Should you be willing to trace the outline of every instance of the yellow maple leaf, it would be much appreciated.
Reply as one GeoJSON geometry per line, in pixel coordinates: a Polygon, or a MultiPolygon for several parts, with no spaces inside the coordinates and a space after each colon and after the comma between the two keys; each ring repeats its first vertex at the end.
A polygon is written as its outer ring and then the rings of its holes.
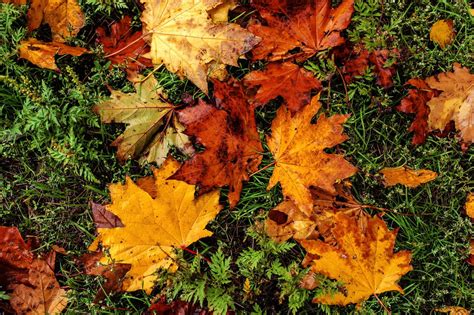
{"type": "Polygon", "coordinates": [[[207,78],[210,71],[221,69],[220,65],[232,65],[237,66],[237,59],[258,43],[259,39],[251,33],[234,23],[222,23],[226,19],[222,14],[222,9],[218,9],[219,17],[215,16],[216,22],[211,17],[208,12],[218,7],[225,2],[221,0],[177,0],[173,1],[153,0],[141,0],[145,7],[141,18],[144,25],[144,34],[149,34],[148,38],[151,47],[150,56],[153,62],[158,65],[164,64],[170,71],[176,73],[180,76],[189,78],[196,86],[206,93],[208,92],[207,78]]]}
{"type": "Polygon", "coordinates": [[[100,114],[102,121],[106,123],[123,123],[127,124],[125,131],[111,145],[118,147],[117,156],[122,163],[129,158],[135,158],[141,156],[140,162],[155,162],[159,166],[164,162],[168,154],[170,147],[174,146],[186,154],[192,154],[194,151],[187,135],[184,134],[184,127],[177,119],[174,106],[166,101],[166,96],[154,77],[150,76],[145,81],[141,81],[142,77],[135,78],[136,93],[125,93],[113,90],[110,99],[103,102],[94,107],[94,111],[100,114]]]}
{"type": "Polygon", "coordinates": [[[474,142],[474,75],[470,74],[469,69],[455,63],[453,68],[453,72],[442,73],[428,78],[424,81],[433,89],[442,91],[440,95],[431,99],[427,104],[430,109],[428,121],[429,128],[432,130],[438,129],[442,130],[451,120],[454,121],[456,128],[460,132],[460,136],[464,142],[469,143],[474,142]]]}
{"type": "Polygon", "coordinates": [[[400,184],[413,188],[417,187],[420,185],[436,179],[437,173],[430,170],[422,169],[418,170],[414,170],[404,166],[392,168],[385,168],[379,171],[384,177],[384,183],[386,187],[392,186],[400,184]]]}
{"type": "Polygon", "coordinates": [[[344,289],[334,293],[328,293],[317,297],[313,301],[319,303],[335,305],[346,305],[352,303],[361,303],[374,294],[378,294],[389,291],[397,291],[403,293],[402,288],[396,283],[401,277],[413,268],[410,264],[411,256],[410,251],[401,251],[393,254],[393,249],[396,237],[396,231],[389,231],[384,221],[376,216],[368,220],[367,229],[364,233],[358,225],[356,220],[342,213],[338,213],[335,217],[335,225],[332,232],[337,242],[334,246],[318,240],[300,240],[301,245],[308,251],[305,261],[309,263],[313,272],[322,274],[343,283],[344,289]]]}
{"type": "Polygon", "coordinates": [[[100,243],[110,255],[101,259],[101,263],[119,263],[130,264],[131,268],[126,275],[122,287],[124,291],[132,291],[142,289],[149,293],[152,289],[156,277],[155,272],[160,268],[168,268],[174,271],[177,267],[174,262],[175,249],[185,247],[204,237],[212,235],[205,227],[217,214],[221,209],[219,202],[219,193],[216,189],[195,199],[195,186],[176,180],[167,180],[179,167],[179,163],[169,158],[160,169],[154,170],[155,187],[153,194],[155,198],[128,178],[125,184],[113,184],[109,186],[112,203],[105,208],[118,217],[123,222],[123,227],[108,228],[98,228],[98,236],[89,249],[95,251],[100,243]]]}
{"type": "Polygon", "coordinates": [[[452,20],[440,20],[435,22],[431,28],[430,33],[430,40],[438,44],[443,49],[450,44],[451,44],[454,38],[455,34],[453,22],[452,20]]]}
{"type": "Polygon", "coordinates": [[[335,115],[327,118],[323,113],[319,117],[315,125],[311,123],[312,117],[317,113],[321,106],[318,95],[313,98],[310,103],[292,117],[291,112],[284,106],[280,107],[272,124],[272,135],[268,139],[268,145],[275,159],[275,167],[267,189],[273,188],[279,181],[284,195],[290,198],[306,213],[310,213],[312,209],[312,197],[309,189],[311,186],[321,188],[331,193],[336,193],[334,185],[338,181],[350,177],[358,170],[346,160],[342,155],[325,153],[324,149],[331,148],[346,140],[347,136],[343,134],[343,124],[347,119],[349,115],[335,115]]]}

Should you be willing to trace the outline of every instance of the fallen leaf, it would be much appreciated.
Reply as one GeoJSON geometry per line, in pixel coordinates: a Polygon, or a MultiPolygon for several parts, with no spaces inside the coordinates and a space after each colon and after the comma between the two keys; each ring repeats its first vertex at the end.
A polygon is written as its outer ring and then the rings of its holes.
{"type": "Polygon", "coordinates": [[[469,257],[467,259],[467,263],[471,265],[472,266],[474,266],[474,239],[471,239],[470,243],[469,252],[469,257]]]}
{"type": "Polygon", "coordinates": [[[312,98],[310,103],[292,117],[291,112],[284,107],[280,107],[272,124],[272,136],[267,138],[268,145],[274,157],[275,163],[274,170],[269,182],[267,189],[271,188],[280,182],[284,195],[294,201],[306,214],[312,210],[312,199],[310,187],[317,187],[332,193],[336,193],[335,183],[351,176],[358,170],[341,156],[343,155],[326,153],[325,150],[345,141],[348,137],[343,134],[343,124],[347,119],[349,115],[335,115],[328,118],[322,113],[315,124],[311,124],[311,119],[320,110],[319,95],[312,98]]]}
{"type": "Polygon", "coordinates": [[[58,42],[65,42],[67,38],[76,36],[80,30],[85,24],[85,16],[76,0],[31,0],[30,7],[27,14],[28,30],[32,31],[38,28],[42,24],[48,24],[51,29],[53,41],[58,42]]]}
{"type": "Polygon", "coordinates": [[[267,66],[265,70],[261,71],[253,71],[244,77],[244,83],[248,89],[256,91],[250,100],[258,106],[264,105],[276,97],[281,96],[284,100],[290,111],[296,112],[311,101],[311,91],[315,89],[321,89],[321,83],[311,72],[307,71],[293,63],[289,62],[283,63],[272,63],[267,66]]]}
{"type": "Polygon", "coordinates": [[[369,57],[370,62],[374,65],[374,71],[376,75],[377,79],[377,84],[385,88],[389,88],[389,87],[393,86],[393,80],[392,78],[396,71],[396,67],[397,61],[393,61],[390,66],[386,66],[388,60],[392,57],[398,57],[398,50],[394,49],[392,50],[383,49],[379,50],[372,51],[369,57]]]}
{"type": "Polygon", "coordinates": [[[79,47],[74,47],[66,45],[61,43],[55,42],[44,42],[37,40],[33,38],[29,38],[20,42],[19,51],[19,57],[27,60],[39,67],[54,70],[59,70],[56,64],[55,59],[55,55],[65,55],[80,56],[89,51],[85,48],[79,47]]]}
{"type": "Polygon", "coordinates": [[[109,186],[110,195],[112,203],[106,206],[107,210],[119,217],[124,226],[113,228],[97,228],[98,236],[88,249],[95,252],[100,245],[110,254],[99,261],[106,264],[116,263],[132,265],[122,284],[122,291],[133,291],[142,289],[150,293],[157,278],[156,271],[161,268],[172,270],[176,270],[177,266],[174,261],[175,249],[186,247],[204,237],[212,235],[205,227],[217,214],[222,208],[219,204],[219,192],[216,190],[195,199],[195,186],[179,181],[167,179],[178,169],[179,163],[169,158],[160,169],[154,169],[154,175],[157,195],[154,199],[128,177],[125,184],[113,184],[109,186]]]}
{"type": "Polygon", "coordinates": [[[322,294],[315,298],[312,302],[333,305],[346,305],[352,303],[360,303],[368,299],[371,295],[391,291],[404,292],[396,282],[413,267],[410,265],[411,255],[409,251],[393,252],[397,231],[389,231],[384,221],[376,216],[368,220],[367,232],[363,232],[358,226],[357,221],[342,213],[338,213],[335,217],[335,225],[332,232],[337,242],[336,246],[330,245],[320,240],[301,240],[300,244],[306,249],[308,253],[305,259],[305,264],[310,265],[313,272],[321,274],[343,283],[343,290],[333,293],[322,294]]]}
{"type": "Polygon", "coordinates": [[[89,204],[91,205],[93,218],[96,228],[108,228],[123,227],[123,224],[118,217],[106,209],[106,207],[100,204],[99,204],[92,202],[89,204]]]}
{"type": "Polygon", "coordinates": [[[472,219],[474,219],[474,193],[469,193],[467,197],[465,208],[466,210],[466,214],[472,219]]]}
{"type": "Polygon", "coordinates": [[[199,307],[198,305],[183,301],[177,300],[171,302],[167,302],[165,297],[163,295],[158,301],[153,303],[149,308],[147,314],[170,315],[206,315],[213,313],[207,309],[199,307]]]}
{"type": "Polygon", "coordinates": [[[25,5],[27,4],[27,0],[2,0],[2,3],[17,5],[17,6],[21,5],[25,5]]]}
{"type": "Polygon", "coordinates": [[[114,23],[110,26],[110,31],[108,36],[106,29],[101,27],[96,30],[97,36],[97,42],[103,45],[103,49],[106,55],[106,58],[111,61],[111,67],[113,64],[124,65],[130,78],[134,77],[137,72],[145,68],[154,66],[149,58],[144,57],[145,54],[149,53],[150,49],[143,37],[142,31],[131,32],[131,18],[127,15],[118,22],[114,23]]]}
{"type": "Polygon", "coordinates": [[[379,171],[384,176],[384,185],[387,187],[393,186],[399,184],[412,188],[418,187],[420,185],[429,182],[433,180],[438,176],[437,173],[430,170],[420,169],[422,170],[414,170],[404,166],[392,168],[385,168],[379,171]]]}
{"type": "Polygon", "coordinates": [[[453,20],[439,20],[432,25],[430,32],[430,40],[438,44],[443,50],[447,46],[451,44],[455,36],[454,25],[453,20]]]}
{"type": "Polygon", "coordinates": [[[427,102],[437,94],[435,90],[431,89],[422,79],[414,78],[405,83],[405,86],[410,85],[414,87],[409,89],[408,95],[402,99],[401,103],[395,108],[399,111],[404,113],[415,114],[415,118],[408,131],[415,133],[412,140],[413,145],[418,145],[424,143],[429,132],[428,121],[430,110],[427,104],[427,102]]]}
{"type": "Polygon", "coordinates": [[[208,11],[209,15],[214,23],[223,23],[228,21],[228,15],[230,10],[234,9],[237,5],[235,1],[233,0],[222,0],[220,4],[212,9],[208,11]]]}
{"type": "Polygon", "coordinates": [[[210,1],[174,0],[176,1],[141,0],[145,7],[142,16],[145,34],[150,34],[147,38],[149,39],[151,48],[150,56],[154,64],[159,65],[163,64],[172,72],[177,74],[181,77],[186,77],[207,94],[208,90],[207,78],[210,70],[217,68],[221,65],[230,65],[237,66],[237,61],[240,56],[247,52],[258,43],[259,39],[235,23],[217,23],[212,20],[208,12],[224,2],[219,0],[210,1]]]}
{"type": "Polygon", "coordinates": [[[243,183],[249,179],[249,174],[257,171],[262,158],[261,154],[263,150],[257,130],[255,120],[254,108],[248,104],[241,84],[237,81],[232,80],[227,83],[214,81],[214,92],[217,108],[208,104],[201,100],[197,106],[186,108],[178,113],[180,121],[186,126],[186,133],[196,139],[205,149],[202,153],[198,153],[184,163],[172,178],[185,181],[190,184],[199,185],[199,193],[208,191],[216,187],[230,186],[228,197],[231,208],[235,206],[239,201],[243,183]]]}
{"type": "Polygon", "coordinates": [[[155,162],[158,166],[163,163],[167,156],[171,147],[175,147],[185,154],[192,154],[194,151],[187,136],[183,133],[184,128],[179,122],[176,116],[177,107],[166,101],[166,95],[153,76],[149,76],[144,82],[142,77],[138,77],[135,84],[136,93],[125,93],[113,90],[110,99],[95,106],[94,111],[100,115],[102,122],[107,123],[127,123],[126,131],[113,141],[112,146],[118,147],[117,157],[122,163],[131,158],[140,158],[140,163],[155,162]]]}
{"type": "Polygon", "coordinates": [[[449,315],[469,315],[470,313],[471,312],[462,307],[456,306],[446,306],[448,307],[439,308],[435,309],[436,312],[447,313],[449,313],[449,315]]]}
{"type": "Polygon", "coordinates": [[[304,60],[312,56],[319,51],[334,47],[342,44],[344,40],[340,33],[348,27],[354,10],[353,5],[354,0],[344,0],[335,8],[331,7],[331,0],[308,1],[304,7],[287,14],[276,14],[261,8],[260,14],[267,24],[255,24],[249,27],[249,30],[256,35],[263,39],[255,48],[252,55],[252,59],[265,59],[271,61],[279,60],[289,58],[297,55],[299,59],[304,60]],[[300,51],[293,54],[291,51],[298,47],[300,51]]]}
{"type": "Polygon", "coordinates": [[[474,75],[470,74],[469,69],[465,68],[458,64],[454,64],[452,72],[443,73],[424,79],[431,89],[435,89],[442,92],[438,96],[434,97],[427,103],[430,108],[428,123],[430,130],[438,129],[442,130],[448,125],[451,120],[454,121],[456,129],[459,131],[459,135],[463,142],[469,144],[474,142],[474,75]]]}
{"type": "Polygon", "coordinates": [[[59,314],[66,306],[67,302],[66,291],[60,288],[59,284],[56,279],[54,272],[47,263],[48,258],[45,260],[38,258],[32,253],[30,247],[22,238],[17,228],[0,226],[0,286],[6,289],[10,299],[10,305],[16,314],[59,314]]]}

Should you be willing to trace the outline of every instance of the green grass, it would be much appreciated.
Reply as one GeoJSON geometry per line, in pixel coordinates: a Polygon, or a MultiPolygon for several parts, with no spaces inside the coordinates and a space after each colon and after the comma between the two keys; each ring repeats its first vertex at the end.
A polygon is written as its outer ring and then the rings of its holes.
{"type": "MultiPolygon", "coordinates": [[[[105,314],[143,312],[161,290],[170,297],[186,298],[222,309],[226,295],[230,297],[227,302],[240,312],[291,313],[292,308],[300,306],[298,313],[344,314],[348,313],[381,314],[383,309],[374,297],[357,309],[353,306],[343,308],[312,304],[310,300],[316,293],[298,289],[298,280],[307,272],[298,265],[305,253],[295,242],[280,247],[266,239],[257,223],[265,219],[268,211],[282,200],[280,187],[265,190],[272,172],[271,167],[254,175],[244,187],[239,205],[233,210],[225,208],[209,226],[215,235],[190,246],[215,262],[210,266],[185,252],[179,257],[183,266],[176,276],[162,274],[162,280],[173,279],[175,287],[163,289],[162,282],[150,297],[140,292],[110,295],[101,305],[93,304],[94,296],[102,282],[100,278],[83,275],[75,259],[85,251],[95,236],[88,201],[104,202],[108,200],[107,183],[123,181],[127,174],[135,178],[150,173],[149,167],[142,168],[134,161],[119,165],[109,144],[124,128],[120,126],[102,125],[91,111],[92,106],[109,95],[106,86],[131,90],[121,70],[109,71],[107,62],[100,53],[79,59],[66,56],[58,58],[61,73],[39,69],[16,57],[18,42],[26,36],[24,10],[2,5],[0,11],[0,53],[5,57],[0,59],[0,123],[3,127],[0,133],[0,224],[18,226],[23,235],[37,235],[41,241],[39,252],[47,251],[54,244],[64,247],[69,254],[59,257],[57,274],[60,283],[68,288],[68,313],[91,312],[105,314]],[[251,281],[251,294],[244,294],[242,287],[246,277],[251,281]]],[[[407,249],[413,252],[413,270],[401,279],[406,295],[390,292],[379,296],[384,304],[395,313],[430,313],[435,308],[447,305],[458,305],[470,309],[474,299],[472,271],[464,261],[467,256],[469,239],[473,232],[472,224],[462,212],[467,193],[474,188],[474,146],[463,154],[457,139],[430,136],[424,145],[413,147],[410,143],[412,135],[406,132],[413,118],[393,110],[406,93],[403,84],[412,77],[424,77],[450,70],[454,61],[473,69],[474,18],[468,14],[468,1],[371,1],[357,1],[353,22],[346,33],[350,41],[364,43],[370,48],[399,48],[401,55],[393,88],[385,90],[377,86],[371,71],[348,86],[349,107],[340,77],[322,52],[305,65],[317,75],[331,77],[331,89],[324,89],[321,96],[326,114],[351,113],[345,129],[350,138],[337,149],[360,170],[352,179],[354,193],[360,202],[389,209],[383,218],[391,228],[399,228],[396,250],[407,249]],[[440,175],[436,180],[413,190],[398,186],[385,188],[377,172],[383,167],[401,165],[431,169],[440,175]],[[429,41],[429,28],[436,20],[454,19],[457,34],[454,43],[444,50],[429,41]]],[[[138,18],[139,10],[134,1],[87,0],[82,2],[88,23],[75,42],[84,45],[93,43],[94,30],[98,25],[118,18],[125,12],[138,18]]],[[[196,97],[205,97],[191,84],[162,69],[154,74],[168,92],[171,100],[178,103],[184,91],[196,97]]],[[[257,111],[258,128],[264,142],[279,103],[275,102],[257,111]]],[[[242,61],[241,66],[230,70],[240,78],[249,71],[248,62],[242,61]]],[[[266,150],[261,168],[272,162],[271,154],[266,150]]]]}

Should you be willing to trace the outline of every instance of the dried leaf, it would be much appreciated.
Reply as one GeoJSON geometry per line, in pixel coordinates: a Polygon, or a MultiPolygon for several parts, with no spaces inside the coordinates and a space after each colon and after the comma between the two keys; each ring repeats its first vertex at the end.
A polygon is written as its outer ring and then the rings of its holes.
{"type": "Polygon", "coordinates": [[[65,55],[80,56],[88,51],[87,49],[79,47],[74,47],[66,45],[61,43],[55,42],[42,42],[33,38],[28,39],[20,42],[19,51],[19,57],[27,60],[39,67],[54,70],[59,70],[56,64],[55,59],[55,55],[65,55]]]}
{"type": "Polygon", "coordinates": [[[235,0],[222,0],[220,4],[212,9],[208,11],[209,15],[214,23],[223,23],[228,21],[228,15],[230,10],[234,9],[237,5],[235,0]]]}
{"type": "Polygon", "coordinates": [[[96,228],[108,228],[123,227],[123,224],[118,217],[109,211],[107,211],[105,206],[92,202],[90,202],[92,210],[93,218],[96,228]]]}
{"type": "Polygon", "coordinates": [[[411,256],[409,251],[402,251],[393,254],[393,249],[397,232],[389,231],[384,221],[377,217],[369,219],[366,233],[360,230],[356,220],[342,213],[338,213],[335,217],[335,227],[331,230],[338,244],[333,246],[319,240],[300,240],[301,245],[308,251],[305,261],[310,265],[313,272],[322,274],[332,279],[342,282],[344,287],[340,292],[324,294],[314,298],[313,302],[334,305],[346,305],[352,303],[360,303],[368,299],[371,295],[391,291],[404,292],[397,282],[402,276],[412,269],[410,264],[411,256]]]}
{"type": "Polygon", "coordinates": [[[253,52],[252,59],[266,59],[271,61],[289,58],[293,55],[290,51],[300,47],[299,59],[305,59],[313,56],[316,52],[340,45],[344,42],[344,38],[339,33],[349,26],[353,11],[353,0],[344,0],[335,8],[331,7],[331,0],[325,0],[317,1],[313,0],[307,2],[304,8],[290,12],[287,14],[276,14],[263,9],[259,11],[268,26],[257,24],[250,27],[249,30],[263,39],[253,52]]]}
{"type": "Polygon", "coordinates": [[[27,4],[27,0],[2,0],[2,3],[11,4],[18,6],[21,5],[25,5],[27,4]]]}
{"type": "Polygon", "coordinates": [[[474,193],[469,193],[467,197],[465,208],[466,210],[466,214],[472,219],[474,219],[474,193]]]}
{"type": "Polygon", "coordinates": [[[31,251],[29,246],[23,240],[17,228],[0,226],[0,286],[5,288],[9,294],[11,308],[18,314],[59,314],[66,306],[67,302],[66,291],[60,288],[53,271],[48,264],[47,260],[36,258],[31,251]]]}
{"type": "Polygon", "coordinates": [[[65,42],[67,38],[76,36],[85,23],[85,16],[76,0],[31,0],[30,8],[27,15],[29,31],[35,30],[42,24],[48,24],[51,29],[53,41],[58,42],[65,42]]]}
{"type": "Polygon", "coordinates": [[[429,182],[433,180],[438,176],[437,173],[432,171],[423,169],[419,170],[414,170],[404,166],[399,167],[391,168],[385,168],[379,171],[384,177],[384,185],[387,187],[393,186],[399,184],[401,184],[411,188],[415,188],[422,184],[429,182]]]}
{"type": "Polygon", "coordinates": [[[332,193],[336,192],[334,184],[339,181],[351,176],[358,170],[352,165],[346,161],[342,155],[336,154],[329,154],[325,152],[326,148],[331,148],[347,139],[343,132],[342,124],[347,120],[348,115],[335,115],[328,118],[323,114],[319,116],[316,124],[311,124],[311,119],[320,110],[319,95],[312,99],[311,103],[298,112],[292,117],[291,113],[284,107],[280,107],[272,124],[272,136],[267,139],[269,147],[275,159],[275,167],[267,188],[271,188],[280,182],[284,195],[290,198],[306,213],[310,213],[312,206],[311,186],[321,188],[332,193]]]}
{"type": "Polygon", "coordinates": [[[281,96],[284,100],[290,111],[296,112],[310,102],[312,89],[321,89],[321,83],[312,73],[301,68],[293,63],[287,62],[283,63],[270,63],[264,71],[254,71],[245,76],[244,81],[245,85],[250,89],[256,89],[256,93],[252,96],[251,101],[258,106],[264,105],[276,97],[281,96]]]}
{"type": "Polygon", "coordinates": [[[249,180],[249,174],[257,171],[262,158],[261,154],[263,150],[257,130],[255,120],[254,108],[248,104],[242,87],[240,83],[232,80],[228,83],[214,81],[214,92],[217,108],[207,104],[201,100],[197,106],[187,108],[178,113],[180,120],[186,127],[186,133],[195,139],[206,148],[202,153],[197,154],[183,164],[179,171],[174,175],[172,179],[183,180],[190,184],[198,184],[200,189],[199,193],[208,191],[216,187],[230,186],[228,197],[231,208],[239,202],[243,181],[249,180]]]}
{"type": "Polygon", "coordinates": [[[111,145],[118,147],[117,157],[122,163],[131,158],[140,158],[140,163],[155,162],[159,166],[164,162],[172,145],[185,154],[192,154],[194,151],[187,136],[183,133],[184,128],[179,122],[176,116],[176,107],[166,101],[166,97],[154,76],[149,76],[143,83],[140,76],[135,85],[137,92],[128,94],[120,91],[112,91],[111,99],[103,102],[94,107],[94,111],[100,115],[103,122],[108,123],[123,123],[127,124],[125,131],[111,145]]]}
{"type": "Polygon", "coordinates": [[[146,314],[169,315],[208,315],[213,313],[207,309],[199,307],[198,305],[183,301],[179,300],[176,300],[168,303],[163,295],[158,301],[153,303],[149,308],[146,314]]]}
{"type": "Polygon", "coordinates": [[[142,289],[150,293],[157,276],[155,272],[161,268],[176,270],[177,266],[174,262],[176,248],[186,247],[204,237],[212,235],[205,227],[217,214],[222,209],[218,202],[220,192],[214,191],[195,199],[195,186],[179,181],[167,179],[178,169],[179,163],[169,158],[160,169],[154,171],[157,196],[153,198],[128,177],[125,184],[113,184],[109,186],[112,203],[106,206],[107,210],[118,216],[123,223],[124,227],[98,229],[98,236],[89,249],[93,251],[97,250],[99,244],[108,251],[110,257],[101,258],[101,263],[111,264],[112,263],[130,264],[131,268],[123,281],[122,290],[131,291],[142,289]]]}
{"type": "Polygon", "coordinates": [[[459,130],[459,135],[463,142],[469,144],[474,142],[474,75],[470,74],[469,69],[465,68],[458,64],[454,64],[453,71],[439,74],[428,78],[424,81],[432,88],[441,91],[440,95],[432,98],[427,104],[430,108],[430,112],[428,122],[429,128],[432,130],[438,129],[443,130],[451,120],[454,121],[456,129],[459,130]]]}
{"type": "Polygon", "coordinates": [[[471,312],[462,307],[456,306],[446,306],[448,307],[439,308],[435,309],[436,312],[447,313],[450,315],[469,315],[470,313],[471,312]]]}
{"type": "Polygon", "coordinates": [[[454,25],[453,20],[439,20],[432,25],[430,32],[430,40],[438,44],[443,50],[447,46],[451,44],[455,36],[454,25]]]}
{"type": "Polygon", "coordinates": [[[181,77],[186,77],[204,92],[208,92],[207,78],[210,71],[223,65],[232,65],[237,66],[237,59],[258,43],[259,39],[236,24],[230,23],[217,23],[213,21],[208,12],[222,4],[222,0],[202,1],[182,0],[168,1],[164,2],[159,0],[141,0],[145,7],[142,17],[144,25],[144,33],[151,33],[149,38],[151,47],[150,55],[154,64],[160,65],[164,64],[172,72],[177,74],[181,77]]]}
{"type": "Polygon", "coordinates": [[[110,26],[110,35],[107,36],[107,33],[105,29],[101,27],[96,30],[98,43],[103,44],[103,49],[106,55],[111,55],[106,58],[111,61],[111,67],[113,64],[124,65],[127,71],[129,77],[134,77],[137,72],[145,68],[153,66],[151,59],[144,57],[145,54],[149,53],[150,49],[148,45],[143,38],[142,31],[131,32],[131,18],[126,16],[119,21],[110,26]]]}
{"type": "Polygon", "coordinates": [[[374,71],[377,77],[377,84],[385,88],[389,88],[389,87],[393,86],[393,80],[392,78],[396,71],[396,67],[397,61],[392,62],[390,66],[386,66],[388,59],[393,56],[398,57],[398,50],[395,49],[391,50],[383,49],[381,50],[376,50],[371,53],[369,57],[370,62],[374,65],[374,71]]]}

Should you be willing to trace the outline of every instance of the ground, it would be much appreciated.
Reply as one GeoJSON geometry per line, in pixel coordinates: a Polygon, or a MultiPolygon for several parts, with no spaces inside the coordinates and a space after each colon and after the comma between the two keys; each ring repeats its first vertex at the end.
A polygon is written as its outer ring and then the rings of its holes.
{"type": "MultiPolygon", "coordinates": [[[[467,195],[474,187],[474,147],[463,153],[455,136],[443,138],[429,136],[425,144],[413,147],[408,129],[413,117],[393,110],[407,93],[403,83],[414,77],[424,77],[450,70],[455,61],[473,70],[474,17],[469,15],[469,1],[382,1],[356,1],[356,11],[345,36],[352,42],[363,42],[370,48],[398,48],[401,54],[392,89],[384,89],[376,85],[372,70],[348,86],[347,95],[340,78],[324,57],[324,52],[305,63],[305,68],[314,72],[319,78],[330,77],[331,84],[325,83],[321,96],[325,113],[351,113],[344,128],[350,139],[336,149],[360,170],[352,179],[354,194],[360,202],[388,209],[383,218],[391,228],[399,228],[396,250],[407,249],[413,252],[413,269],[399,282],[405,291],[404,295],[394,292],[382,294],[379,299],[394,313],[429,313],[442,306],[453,305],[471,308],[474,296],[470,266],[465,261],[468,254],[468,241],[473,231],[472,224],[462,211],[467,195]],[[415,189],[398,186],[385,189],[377,173],[382,167],[405,165],[415,168],[425,168],[435,171],[440,175],[436,180],[415,189]],[[453,44],[443,50],[429,40],[429,29],[438,19],[453,19],[457,34],[453,44]]],[[[95,29],[127,14],[134,17],[135,25],[139,27],[139,9],[133,1],[85,0],[80,3],[87,15],[87,24],[73,43],[94,49],[95,54],[80,59],[67,56],[57,58],[61,72],[40,69],[17,57],[18,42],[26,36],[25,10],[2,4],[0,12],[0,90],[1,103],[0,112],[1,195],[0,224],[18,227],[23,235],[38,235],[42,244],[37,252],[45,252],[55,244],[67,249],[67,255],[60,255],[56,270],[60,284],[68,288],[68,312],[133,313],[144,312],[159,291],[162,284],[149,296],[142,292],[112,294],[101,304],[93,304],[94,297],[102,282],[101,278],[83,275],[75,259],[85,252],[95,233],[89,201],[108,202],[107,183],[123,182],[126,175],[136,178],[150,173],[150,167],[141,167],[133,160],[121,166],[114,157],[115,151],[109,145],[124,128],[119,125],[103,125],[91,110],[92,106],[109,95],[107,86],[126,91],[133,91],[120,68],[109,72],[109,65],[94,43],[95,29]]],[[[244,187],[240,202],[233,211],[226,207],[208,227],[215,235],[189,247],[216,262],[214,268],[198,265],[199,259],[185,253],[182,258],[185,269],[174,277],[175,288],[165,292],[167,296],[203,302],[217,309],[232,308],[240,312],[290,313],[298,308],[298,313],[383,313],[382,305],[373,297],[358,308],[351,306],[343,308],[312,304],[311,299],[316,293],[299,289],[297,276],[305,272],[299,264],[305,253],[295,242],[277,246],[264,237],[255,224],[266,218],[266,213],[282,199],[280,187],[265,190],[273,168],[269,167],[252,177],[244,187]],[[249,294],[242,288],[246,278],[252,287],[249,294]]],[[[178,102],[185,91],[196,98],[206,97],[188,82],[162,69],[154,74],[167,90],[172,100],[178,102]]],[[[278,101],[257,111],[257,121],[262,140],[268,131],[278,105],[278,101]]],[[[249,72],[248,63],[242,59],[240,66],[230,70],[238,78],[249,72]]],[[[267,148],[261,168],[271,163],[272,157],[267,148]]],[[[48,38],[47,30],[39,30],[36,37],[48,38]]]]}

